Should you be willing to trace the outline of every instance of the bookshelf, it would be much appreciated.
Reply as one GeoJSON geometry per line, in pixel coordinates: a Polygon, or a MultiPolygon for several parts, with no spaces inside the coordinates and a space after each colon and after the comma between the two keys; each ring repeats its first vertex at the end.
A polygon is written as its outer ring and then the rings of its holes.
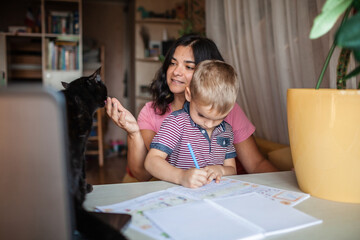
{"type": "Polygon", "coordinates": [[[183,6],[184,1],[178,0],[158,0],[156,6],[151,0],[136,0],[134,8],[135,13],[134,16],[135,20],[134,33],[135,44],[134,51],[134,98],[135,106],[134,113],[136,117],[146,102],[151,101],[151,97],[149,91],[149,86],[157,71],[162,66],[158,56],[163,53],[162,47],[170,40],[175,39],[179,37],[179,31],[182,27],[182,20],[178,19],[177,16],[176,9],[183,6]],[[148,34],[149,39],[148,48],[145,45],[141,32],[145,30],[148,34]]]}
{"type": "Polygon", "coordinates": [[[5,85],[21,83],[40,83],[52,87],[57,90],[62,89],[61,81],[69,82],[82,76],[82,24],[81,20],[82,12],[82,0],[20,0],[18,1],[7,1],[3,3],[0,12],[0,86],[5,85]]]}

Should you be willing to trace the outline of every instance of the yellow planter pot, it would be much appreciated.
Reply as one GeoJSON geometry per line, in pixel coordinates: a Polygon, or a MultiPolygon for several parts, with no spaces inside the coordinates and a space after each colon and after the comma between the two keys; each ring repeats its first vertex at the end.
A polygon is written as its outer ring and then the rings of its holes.
{"type": "Polygon", "coordinates": [[[287,105],[288,123],[290,143],[292,156],[297,179],[300,187],[303,191],[317,197],[335,201],[355,203],[360,203],[360,90],[312,89],[288,89],[287,96],[287,105]]]}

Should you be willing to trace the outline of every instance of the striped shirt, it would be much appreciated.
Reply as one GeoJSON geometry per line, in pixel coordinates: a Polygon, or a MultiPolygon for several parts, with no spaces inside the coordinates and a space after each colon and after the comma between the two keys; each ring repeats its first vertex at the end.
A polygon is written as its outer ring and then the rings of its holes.
{"type": "Polygon", "coordinates": [[[162,151],[168,154],[167,161],[173,166],[184,169],[194,168],[195,166],[186,143],[191,143],[192,147],[200,168],[210,165],[222,165],[225,159],[234,158],[236,157],[236,152],[233,143],[233,136],[232,127],[226,122],[224,121],[214,129],[210,139],[208,135],[207,131],[192,121],[192,120],[189,114],[189,103],[186,102],[183,109],[171,113],[163,122],[159,131],[153,139],[150,148],[154,148],[162,151]]]}

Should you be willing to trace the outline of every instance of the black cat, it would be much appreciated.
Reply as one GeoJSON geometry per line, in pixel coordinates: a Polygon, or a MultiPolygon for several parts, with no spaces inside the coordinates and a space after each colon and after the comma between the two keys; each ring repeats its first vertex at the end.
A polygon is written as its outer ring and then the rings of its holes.
{"type": "Polygon", "coordinates": [[[86,144],[92,127],[94,114],[98,108],[104,107],[107,96],[107,88],[101,80],[100,73],[101,67],[88,77],[82,77],[71,82],[72,83],[61,82],[65,89],[61,91],[65,94],[66,101],[68,124],[68,131],[70,143],[70,154],[71,162],[70,164],[72,173],[71,174],[73,178],[71,183],[72,185],[71,190],[77,201],[81,204],[85,201],[85,194],[92,191],[92,186],[86,183],[86,165],[85,156],[86,144]]]}
{"type": "Polygon", "coordinates": [[[100,73],[101,67],[88,77],[82,77],[69,83],[61,82],[65,89],[61,91],[65,96],[67,111],[67,115],[69,142],[69,151],[71,178],[71,187],[70,191],[73,198],[75,212],[76,228],[80,234],[76,238],[85,237],[88,239],[125,239],[122,235],[108,224],[99,219],[108,219],[111,214],[101,215],[98,213],[90,213],[83,209],[83,204],[87,193],[92,191],[92,186],[86,182],[86,166],[85,155],[86,145],[93,123],[94,114],[98,108],[104,107],[107,96],[107,89],[105,85],[101,80],[100,73]]]}

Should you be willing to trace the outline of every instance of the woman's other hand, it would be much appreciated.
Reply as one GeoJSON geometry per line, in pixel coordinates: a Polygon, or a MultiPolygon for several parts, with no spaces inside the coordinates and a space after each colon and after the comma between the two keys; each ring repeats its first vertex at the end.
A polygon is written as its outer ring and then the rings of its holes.
{"type": "Polygon", "coordinates": [[[115,124],[129,133],[129,134],[134,133],[139,131],[139,127],[137,123],[136,118],[125,108],[122,105],[116,98],[112,98],[108,97],[107,99],[106,106],[106,112],[109,117],[113,120],[115,124]]]}

